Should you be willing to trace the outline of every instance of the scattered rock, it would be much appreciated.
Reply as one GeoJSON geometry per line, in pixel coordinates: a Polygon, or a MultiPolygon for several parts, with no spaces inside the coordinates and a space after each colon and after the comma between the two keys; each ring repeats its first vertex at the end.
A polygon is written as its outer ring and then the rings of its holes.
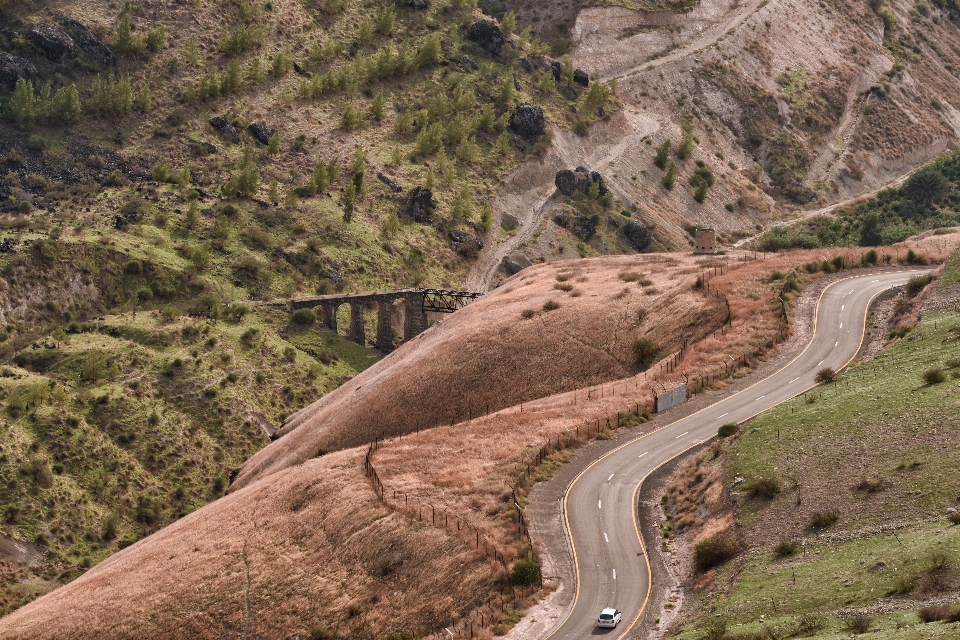
{"type": "Polygon", "coordinates": [[[5,52],[0,52],[0,84],[12,91],[15,87],[18,79],[32,80],[37,77],[37,69],[32,63],[25,59],[13,56],[5,52]]]}
{"type": "Polygon", "coordinates": [[[467,56],[462,56],[462,62],[467,65],[470,69],[475,71],[479,69],[479,64],[475,61],[467,56]]]}
{"type": "Polygon", "coordinates": [[[585,194],[593,183],[599,183],[599,195],[604,195],[609,191],[601,175],[597,172],[591,172],[586,168],[581,166],[573,170],[565,169],[558,171],[555,177],[555,184],[560,191],[565,195],[569,197],[585,194]]]}
{"type": "Polygon", "coordinates": [[[784,187],[783,191],[796,202],[802,204],[808,203],[812,201],[816,198],[816,194],[808,187],[800,182],[795,180],[789,185],[784,187]]]}
{"type": "Polygon", "coordinates": [[[40,23],[34,26],[27,32],[26,37],[31,43],[49,59],[53,61],[59,61],[74,54],[74,42],[71,37],[53,25],[40,23]]]}
{"type": "Polygon", "coordinates": [[[433,195],[431,190],[422,186],[418,186],[412,192],[409,200],[408,207],[409,214],[412,219],[419,223],[430,223],[432,219],[432,215],[435,205],[433,201],[433,195]]]}
{"type": "Polygon", "coordinates": [[[606,186],[603,178],[599,172],[594,171],[590,173],[591,183],[599,183],[599,195],[602,196],[607,194],[609,190],[606,186]]]}
{"type": "Polygon", "coordinates": [[[526,268],[532,266],[532,262],[525,256],[519,253],[515,253],[504,257],[502,261],[502,265],[504,269],[509,275],[513,275],[526,268]]]}
{"type": "Polygon", "coordinates": [[[501,227],[506,230],[511,230],[515,229],[520,226],[519,220],[514,216],[510,214],[502,214],[501,223],[501,227]]]}
{"type": "Polygon", "coordinates": [[[217,153],[217,149],[213,144],[203,141],[195,140],[187,138],[187,142],[191,145],[193,151],[198,155],[211,155],[217,153]]]}
{"type": "Polygon", "coordinates": [[[116,59],[115,55],[109,47],[95,36],[84,24],[74,18],[66,17],[63,22],[64,27],[73,31],[73,34],[80,49],[87,53],[104,66],[110,66],[114,64],[116,59]]]}
{"type": "Polygon", "coordinates": [[[131,223],[131,220],[127,216],[121,215],[115,215],[115,230],[126,230],[131,223]]]}
{"type": "Polygon", "coordinates": [[[13,238],[6,238],[0,241],[0,253],[14,253],[17,240],[13,238]]]}
{"type": "Polygon", "coordinates": [[[529,142],[534,140],[544,133],[545,123],[543,110],[539,107],[525,103],[517,106],[510,119],[510,127],[512,131],[525,140],[529,142]]]}
{"type": "Polygon", "coordinates": [[[624,236],[630,246],[639,252],[646,250],[650,246],[652,239],[647,227],[640,221],[631,219],[623,228],[624,236]]]}
{"type": "Polygon", "coordinates": [[[307,77],[313,76],[301,66],[298,62],[294,61],[293,66],[294,71],[299,75],[307,77]]]}
{"type": "Polygon", "coordinates": [[[393,192],[398,193],[402,191],[402,187],[390,178],[381,172],[377,172],[377,177],[380,181],[387,185],[393,192]]]}
{"type": "Polygon", "coordinates": [[[606,114],[605,108],[602,105],[600,108],[599,106],[597,113],[599,118],[605,118],[606,114]]]}
{"type": "Polygon", "coordinates": [[[597,228],[595,224],[591,219],[579,212],[571,212],[566,209],[554,215],[551,219],[554,223],[571,231],[574,235],[582,240],[586,240],[596,234],[597,228]]]}
{"type": "Polygon", "coordinates": [[[469,27],[466,34],[468,39],[476,43],[487,52],[494,56],[498,56],[506,42],[506,38],[500,27],[493,22],[488,20],[482,20],[475,23],[469,27]]]}
{"type": "Polygon", "coordinates": [[[532,60],[526,57],[520,59],[520,63],[521,67],[526,71],[532,73],[536,68],[536,66],[532,60]]]}
{"type": "MultiPolygon", "coordinates": [[[[574,86],[564,83],[559,83],[557,86],[557,90],[560,95],[569,100],[574,101],[578,99],[579,95],[579,91],[574,86]]],[[[573,114],[577,112],[575,105],[571,105],[573,114]]]]}
{"type": "Polygon", "coordinates": [[[517,91],[521,91],[521,86],[519,82],[516,77],[514,77],[513,82],[514,86],[517,91]]]}
{"type": "Polygon", "coordinates": [[[886,563],[882,561],[878,561],[877,563],[868,569],[868,571],[872,572],[876,572],[886,567],[886,563]]]}
{"type": "Polygon", "coordinates": [[[589,86],[589,75],[581,69],[576,69],[574,72],[573,79],[576,84],[579,84],[585,87],[589,86]]]}
{"type": "Polygon", "coordinates": [[[248,125],[247,130],[254,138],[258,142],[264,145],[268,144],[273,133],[262,123],[252,123],[248,125]]]}
{"type": "Polygon", "coordinates": [[[550,61],[550,68],[555,81],[559,83],[561,76],[561,66],[560,62],[556,61],[550,61]]]}
{"type": "Polygon", "coordinates": [[[422,10],[429,8],[429,4],[428,0],[410,0],[409,3],[410,6],[415,9],[422,10]]]}
{"type": "Polygon", "coordinates": [[[234,144],[239,143],[239,130],[228,122],[223,117],[217,116],[209,120],[209,124],[225,138],[234,144]]]}
{"type": "Polygon", "coordinates": [[[451,242],[451,247],[456,251],[462,255],[470,257],[475,256],[478,251],[482,249],[484,245],[480,239],[460,230],[452,229],[448,235],[451,242]]]}

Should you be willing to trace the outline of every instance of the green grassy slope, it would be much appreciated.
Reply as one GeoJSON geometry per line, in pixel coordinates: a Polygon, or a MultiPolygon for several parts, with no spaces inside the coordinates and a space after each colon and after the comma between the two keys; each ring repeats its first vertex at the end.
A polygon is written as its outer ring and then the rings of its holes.
{"type": "MultiPolygon", "coordinates": [[[[956,624],[921,622],[918,613],[924,606],[947,603],[947,610],[960,611],[960,527],[948,518],[948,509],[960,508],[960,483],[955,472],[960,456],[957,403],[960,368],[960,312],[928,313],[916,328],[877,359],[857,365],[830,384],[824,385],[749,422],[731,450],[728,479],[741,478],[744,484],[734,483],[745,553],[720,569],[714,581],[721,596],[714,601],[714,613],[688,626],[681,637],[776,637],[806,635],[822,638],[848,636],[862,622],[875,638],[954,637],[956,624]],[[780,493],[771,500],[749,496],[744,487],[757,478],[771,478],[779,484],[780,493]],[[925,372],[940,368],[944,382],[926,384],[925,372]],[[813,522],[824,515],[820,528],[813,522]]],[[[954,254],[934,294],[956,301],[960,254],[954,254]]]]}

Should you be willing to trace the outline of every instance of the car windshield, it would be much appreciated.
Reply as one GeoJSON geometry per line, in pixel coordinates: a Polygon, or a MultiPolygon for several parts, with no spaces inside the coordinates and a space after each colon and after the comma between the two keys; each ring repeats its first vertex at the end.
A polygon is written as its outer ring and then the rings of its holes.
{"type": "Polygon", "coordinates": [[[600,615],[600,619],[603,620],[609,620],[613,618],[613,614],[611,614],[604,613],[600,615]]]}

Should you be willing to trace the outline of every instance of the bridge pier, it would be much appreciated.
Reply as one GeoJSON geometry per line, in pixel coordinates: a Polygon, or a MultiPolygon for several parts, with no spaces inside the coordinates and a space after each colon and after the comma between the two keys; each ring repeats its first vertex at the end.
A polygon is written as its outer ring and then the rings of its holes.
{"type": "Polygon", "coordinates": [[[383,353],[390,353],[393,349],[392,313],[393,309],[392,301],[379,300],[378,303],[378,321],[376,341],[376,348],[383,353]]]}
{"type": "Polygon", "coordinates": [[[324,310],[325,318],[325,323],[328,329],[329,329],[336,333],[338,329],[337,324],[337,310],[340,304],[339,302],[333,303],[332,301],[327,303],[322,303],[319,305],[324,310]]]}
{"type": "Polygon", "coordinates": [[[404,341],[410,340],[417,336],[428,328],[428,322],[426,313],[423,309],[423,305],[424,297],[422,293],[409,293],[404,296],[405,306],[404,341]]]}
{"type": "Polygon", "coordinates": [[[351,315],[351,323],[350,338],[361,345],[365,345],[364,307],[366,306],[364,302],[356,302],[350,301],[351,315]]]}

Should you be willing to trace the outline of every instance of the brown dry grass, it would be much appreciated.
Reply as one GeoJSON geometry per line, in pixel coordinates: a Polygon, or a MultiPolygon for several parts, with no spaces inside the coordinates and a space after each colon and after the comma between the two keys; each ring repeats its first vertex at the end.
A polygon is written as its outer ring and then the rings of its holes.
{"type": "Polygon", "coordinates": [[[105,561],[79,579],[0,620],[0,637],[33,638],[147,638],[308,637],[312,630],[324,629],[335,637],[374,638],[405,628],[422,635],[450,623],[489,594],[497,570],[464,544],[438,530],[405,520],[378,503],[363,476],[362,454],[349,450],[295,467],[216,502],[105,561]]]}

